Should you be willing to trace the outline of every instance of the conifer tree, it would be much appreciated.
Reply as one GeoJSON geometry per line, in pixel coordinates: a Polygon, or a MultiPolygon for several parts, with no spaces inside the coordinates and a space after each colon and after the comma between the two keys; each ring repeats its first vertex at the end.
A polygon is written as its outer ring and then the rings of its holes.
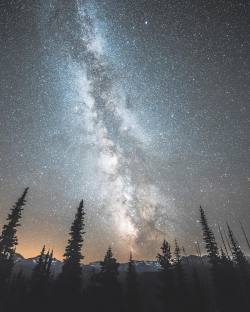
{"type": "Polygon", "coordinates": [[[180,248],[176,239],[175,240],[175,246],[174,255],[174,259],[173,261],[176,268],[181,271],[182,270],[181,259],[181,253],[180,248]]]}
{"type": "Polygon", "coordinates": [[[230,261],[230,258],[227,248],[223,235],[219,224],[218,227],[222,243],[224,247],[224,250],[222,248],[221,251],[221,257],[222,255],[224,256],[225,254],[230,261]],[[225,250],[225,252],[224,251],[225,250]]]}
{"type": "Polygon", "coordinates": [[[36,265],[33,270],[31,278],[32,286],[33,291],[36,291],[36,289],[43,291],[47,288],[48,285],[51,272],[51,266],[53,259],[53,251],[50,253],[49,249],[45,255],[45,245],[44,245],[41,252],[36,265]]]}
{"type": "Polygon", "coordinates": [[[25,188],[25,189],[21,196],[14,205],[11,210],[11,211],[8,215],[7,220],[7,224],[4,225],[2,231],[0,238],[0,282],[5,283],[10,277],[14,263],[14,259],[15,249],[18,243],[17,234],[16,236],[17,231],[17,227],[20,226],[19,220],[20,221],[23,208],[26,202],[26,196],[29,188],[25,188]]]}
{"type": "Polygon", "coordinates": [[[39,257],[37,261],[37,263],[33,270],[31,278],[30,299],[29,301],[30,305],[30,309],[32,309],[32,306],[39,304],[38,308],[42,311],[45,307],[45,303],[48,299],[50,288],[50,273],[51,265],[53,258],[53,252],[49,252],[45,253],[45,246],[43,246],[42,250],[39,257]]]}
{"type": "Polygon", "coordinates": [[[222,312],[225,311],[225,312],[236,311],[237,309],[239,297],[238,294],[237,286],[237,282],[235,273],[235,269],[231,260],[226,254],[222,248],[221,247],[220,254],[220,269],[219,273],[221,288],[219,301],[220,299],[220,308],[222,312]]]}
{"type": "Polygon", "coordinates": [[[130,312],[138,312],[140,309],[139,301],[139,297],[137,281],[137,274],[135,265],[134,261],[132,257],[132,253],[131,251],[128,264],[128,268],[126,280],[126,295],[127,311],[130,312]]]}
{"type": "Polygon", "coordinates": [[[205,243],[206,249],[208,253],[209,259],[212,266],[216,266],[218,264],[219,256],[218,249],[214,234],[210,227],[209,227],[207,219],[204,211],[202,207],[200,205],[200,212],[201,222],[203,233],[203,239],[205,243]]]}
{"type": "Polygon", "coordinates": [[[236,279],[235,277],[236,283],[235,281],[236,289],[236,295],[238,298],[238,306],[241,310],[245,309],[246,311],[250,311],[250,301],[249,297],[250,285],[250,267],[249,263],[246,258],[246,257],[241,248],[232,230],[228,224],[227,224],[229,239],[231,243],[232,252],[233,260],[236,265],[236,279]],[[237,292],[238,289],[238,294],[237,292]]]}
{"type": "Polygon", "coordinates": [[[240,222],[240,226],[245,239],[249,250],[250,250],[250,243],[245,230],[243,224],[239,221],[240,222]]]}
{"type": "Polygon", "coordinates": [[[185,286],[185,275],[182,264],[181,259],[181,255],[180,248],[176,239],[175,240],[175,244],[174,257],[173,264],[174,262],[175,271],[177,274],[177,282],[178,286],[184,290],[185,286]]]}
{"type": "Polygon", "coordinates": [[[222,248],[220,250],[220,262],[223,264],[230,264],[231,262],[230,258],[228,257],[222,248]]]}
{"type": "Polygon", "coordinates": [[[203,233],[203,238],[208,255],[209,261],[211,265],[211,269],[213,284],[213,293],[215,300],[215,304],[218,308],[220,311],[224,311],[224,304],[223,300],[224,294],[224,283],[222,271],[221,262],[219,255],[218,247],[215,238],[214,234],[209,225],[204,211],[202,207],[200,205],[200,214],[201,222],[203,233]]]}
{"type": "Polygon", "coordinates": [[[81,252],[83,242],[84,226],[84,217],[85,213],[84,210],[83,199],[80,203],[69,233],[70,237],[67,244],[64,255],[64,259],[61,273],[59,277],[59,281],[64,288],[66,287],[72,294],[80,293],[81,289],[82,274],[81,261],[84,258],[81,252]]]}
{"type": "Polygon", "coordinates": [[[99,280],[101,285],[102,291],[102,301],[107,311],[117,312],[122,310],[122,292],[120,284],[118,280],[118,276],[119,274],[118,270],[119,264],[116,259],[113,255],[111,247],[109,247],[105,255],[104,259],[101,263],[101,271],[99,276],[99,280]]]}
{"type": "Polygon", "coordinates": [[[40,255],[38,259],[37,264],[34,268],[32,274],[32,279],[36,279],[38,276],[39,278],[42,273],[43,275],[43,267],[45,252],[45,245],[44,245],[41,251],[40,255]]]}
{"type": "Polygon", "coordinates": [[[237,241],[237,240],[234,235],[234,234],[231,229],[229,225],[227,224],[228,231],[229,237],[231,243],[232,253],[233,259],[237,265],[241,268],[245,268],[249,265],[247,260],[237,241]]]}
{"type": "Polygon", "coordinates": [[[176,290],[177,304],[176,311],[183,311],[183,309],[188,307],[189,303],[187,299],[186,285],[185,274],[181,260],[181,253],[180,248],[176,239],[175,240],[175,246],[173,264],[176,277],[176,290]]]}
{"type": "Polygon", "coordinates": [[[230,301],[226,299],[231,292],[232,294],[232,288],[228,287],[231,285],[230,278],[233,282],[233,275],[229,275],[230,260],[226,260],[224,252],[223,252],[221,257],[220,257],[217,244],[215,238],[214,234],[210,227],[209,227],[207,219],[204,211],[201,206],[200,209],[201,221],[203,232],[203,237],[210,262],[212,266],[211,269],[213,281],[215,300],[218,309],[222,312],[226,312],[231,311],[231,309],[234,305],[230,301]]]}
{"type": "Polygon", "coordinates": [[[104,259],[101,263],[101,272],[104,277],[107,274],[109,278],[114,277],[112,278],[116,278],[118,274],[118,271],[119,263],[117,263],[117,261],[113,256],[112,250],[111,247],[109,247],[105,255],[104,259]]]}
{"type": "Polygon", "coordinates": [[[45,264],[46,263],[45,267],[46,275],[47,279],[51,278],[51,268],[53,261],[53,249],[50,253],[50,251],[48,251],[46,256],[46,260],[45,264]]]}
{"type": "Polygon", "coordinates": [[[175,245],[174,256],[174,262],[175,264],[180,263],[181,259],[181,251],[179,246],[178,243],[177,239],[174,240],[175,245]]]}
{"type": "Polygon", "coordinates": [[[157,259],[161,267],[161,270],[164,271],[168,271],[171,266],[171,261],[172,257],[170,245],[166,240],[164,240],[162,246],[161,245],[162,254],[158,254],[157,257],[157,259]]]}
{"type": "Polygon", "coordinates": [[[164,309],[167,311],[173,311],[176,307],[175,295],[174,278],[173,272],[172,257],[170,244],[165,240],[164,240],[162,245],[161,247],[162,253],[157,255],[157,259],[161,267],[161,269],[159,273],[159,277],[161,282],[160,293],[160,297],[163,303],[164,309]]]}
{"type": "Polygon", "coordinates": [[[137,277],[136,269],[134,261],[132,257],[132,252],[130,252],[130,256],[128,264],[127,279],[127,289],[129,293],[131,290],[133,294],[135,289],[136,291],[137,277]]]}

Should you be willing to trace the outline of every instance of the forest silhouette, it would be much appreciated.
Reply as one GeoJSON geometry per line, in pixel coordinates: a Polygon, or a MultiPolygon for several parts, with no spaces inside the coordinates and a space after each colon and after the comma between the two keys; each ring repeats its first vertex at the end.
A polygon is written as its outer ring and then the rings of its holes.
{"type": "MultiPolygon", "coordinates": [[[[201,229],[206,250],[206,255],[201,256],[199,244],[197,247],[199,265],[193,262],[193,257],[186,254],[185,247],[179,245],[176,239],[172,247],[168,241],[164,240],[156,257],[160,269],[150,272],[138,272],[136,263],[131,252],[125,275],[121,276],[119,264],[113,254],[113,249],[109,246],[98,271],[93,271],[86,281],[82,271],[82,250],[84,239],[84,219],[85,213],[83,199],[79,204],[69,232],[69,239],[64,251],[62,268],[59,274],[55,275],[51,270],[54,259],[52,250],[46,250],[46,246],[43,247],[30,276],[21,270],[17,272],[14,269],[16,262],[17,230],[21,223],[22,215],[29,189],[27,187],[11,209],[8,215],[0,237],[0,311],[84,311],[91,312],[108,311],[113,312],[160,311],[178,312],[182,311],[205,312],[213,312],[250,311],[250,264],[229,224],[226,224],[227,232],[223,232],[219,227],[219,231],[221,240],[218,244],[203,208],[200,206],[200,219],[201,229]]],[[[240,225],[248,247],[250,246],[246,232],[242,224],[240,225]]]]}

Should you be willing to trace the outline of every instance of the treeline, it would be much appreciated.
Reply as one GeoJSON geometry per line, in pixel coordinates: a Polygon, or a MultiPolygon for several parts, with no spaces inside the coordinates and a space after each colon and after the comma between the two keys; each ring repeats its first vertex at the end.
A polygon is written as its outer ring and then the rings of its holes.
{"type": "MultiPolygon", "coordinates": [[[[230,226],[227,223],[227,233],[220,230],[221,243],[222,247],[218,247],[214,234],[207,220],[204,210],[200,206],[200,218],[205,246],[207,253],[208,265],[201,266],[204,271],[208,268],[209,274],[204,274],[198,270],[197,266],[192,264],[190,258],[186,256],[184,247],[180,247],[176,239],[172,249],[168,241],[164,240],[159,253],[156,257],[159,264],[158,272],[145,273],[137,274],[136,263],[130,254],[125,280],[120,280],[119,265],[109,246],[101,265],[100,271],[92,273],[86,285],[83,280],[81,260],[83,259],[82,250],[84,234],[84,202],[80,202],[70,229],[68,242],[65,250],[62,271],[55,277],[52,272],[53,251],[46,251],[46,246],[43,247],[30,277],[28,277],[21,271],[14,273],[13,269],[15,264],[15,251],[18,244],[17,235],[17,229],[20,224],[23,209],[25,205],[28,189],[27,187],[21,196],[13,206],[8,215],[0,237],[0,311],[82,311],[93,312],[108,311],[112,312],[143,311],[161,311],[178,312],[182,311],[205,312],[213,312],[250,311],[250,266],[230,226]]],[[[249,244],[244,228],[242,228],[245,238],[249,244]]],[[[204,258],[200,256],[201,264],[204,258]]]]}

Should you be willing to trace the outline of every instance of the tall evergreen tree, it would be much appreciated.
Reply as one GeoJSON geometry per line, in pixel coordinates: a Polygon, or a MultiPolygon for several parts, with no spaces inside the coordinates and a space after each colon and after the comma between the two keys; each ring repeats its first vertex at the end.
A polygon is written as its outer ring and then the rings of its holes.
{"type": "Polygon", "coordinates": [[[105,255],[104,259],[101,263],[101,271],[99,276],[99,280],[101,285],[102,293],[102,301],[107,311],[117,312],[122,310],[122,292],[120,284],[118,280],[119,271],[118,273],[119,264],[116,259],[113,255],[111,247],[109,247],[105,255]]]}
{"type": "Polygon", "coordinates": [[[85,213],[84,210],[83,199],[80,203],[69,233],[70,237],[67,244],[64,255],[64,259],[61,273],[59,277],[59,281],[63,287],[65,287],[73,294],[79,293],[81,290],[82,279],[82,275],[81,260],[84,258],[81,252],[82,245],[83,245],[84,223],[84,217],[85,213]]]}
{"type": "Polygon", "coordinates": [[[220,275],[221,285],[222,285],[220,293],[221,311],[230,312],[237,311],[238,307],[239,309],[239,304],[241,300],[239,294],[238,287],[238,283],[234,265],[230,258],[228,257],[222,248],[221,247],[220,256],[220,275]]]}
{"type": "Polygon", "coordinates": [[[45,268],[46,278],[49,279],[52,277],[51,267],[53,262],[53,249],[50,253],[49,249],[46,255],[45,266],[45,268]]]}
{"type": "Polygon", "coordinates": [[[43,274],[43,266],[45,254],[45,244],[42,249],[39,257],[37,261],[37,263],[33,270],[32,275],[32,279],[36,279],[38,276],[40,279],[40,275],[43,274]]]}
{"type": "Polygon", "coordinates": [[[39,310],[43,311],[45,307],[45,305],[48,299],[50,290],[50,281],[51,283],[50,276],[51,271],[50,273],[51,266],[53,259],[53,252],[49,252],[45,253],[45,246],[43,246],[42,250],[39,257],[37,261],[37,263],[33,270],[31,278],[30,297],[29,304],[30,302],[30,311],[34,305],[37,305],[39,310]]]}
{"type": "Polygon", "coordinates": [[[165,240],[164,239],[162,246],[161,245],[162,254],[158,254],[157,257],[157,259],[161,267],[161,270],[164,271],[168,271],[171,266],[171,261],[172,257],[170,244],[165,240]]]}
{"type": "Polygon", "coordinates": [[[247,244],[249,251],[250,249],[250,243],[245,230],[243,224],[239,221],[241,229],[247,244]]]}
{"type": "Polygon", "coordinates": [[[83,199],[79,205],[76,212],[75,217],[70,229],[68,242],[65,250],[63,263],[62,270],[54,284],[53,295],[52,301],[53,309],[63,311],[67,311],[70,309],[77,309],[82,302],[82,272],[81,261],[83,258],[81,251],[83,243],[84,227],[84,214],[85,216],[84,208],[83,199]]]}
{"type": "Polygon", "coordinates": [[[174,257],[173,262],[175,269],[175,270],[177,277],[177,282],[179,289],[180,287],[182,291],[184,291],[185,285],[185,273],[182,264],[181,258],[181,253],[180,248],[176,239],[175,240],[175,244],[174,257]]]}
{"type": "Polygon", "coordinates": [[[25,188],[25,189],[21,196],[17,201],[12,208],[10,213],[8,215],[7,220],[7,224],[4,225],[2,231],[0,238],[0,282],[5,283],[10,277],[14,263],[14,259],[15,249],[18,243],[17,234],[17,227],[20,226],[19,220],[20,221],[23,208],[26,202],[26,196],[29,188],[25,188]]]}
{"type": "Polygon", "coordinates": [[[186,310],[189,306],[188,298],[187,294],[186,283],[185,273],[183,268],[180,248],[176,239],[175,240],[175,246],[173,263],[174,267],[175,275],[176,286],[176,290],[177,304],[176,311],[183,311],[186,307],[186,310]]]}
{"type": "Polygon", "coordinates": [[[208,255],[209,261],[211,265],[211,270],[213,283],[214,297],[215,299],[214,304],[215,306],[212,308],[216,309],[216,306],[220,311],[224,311],[224,303],[222,299],[223,298],[224,288],[224,282],[221,268],[221,264],[217,243],[213,232],[209,225],[204,211],[202,207],[200,205],[200,214],[201,222],[203,233],[203,237],[208,255]]]}
{"type": "Polygon", "coordinates": [[[227,223],[228,232],[232,250],[233,260],[236,265],[235,269],[237,274],[236,277],[236,282],[238,293],[238,305],[242,304],[241,305],[241,310],[244,311],[250,311],[250,301],[249,297],[250,287],[250,267],[249,263],[246,258],[246,257],[241,248],[232,230],[228,224],[227,223]]]}
{"type": "Polygon", "coordinates": [[[100,273],[101,278],[104,282],[105,283],[116,283],[119,272],[118,273],[119,262],[118,264],[116,258],[113,257],[113,253],[111,247],[109,247],[105,255],[104,259],[101,263],[101,275],[100,273]]]}
{"type": "Polygon", "coordinates": [[[126,279],[126,301],[127,311],[130,312],[139,312],[140,310],[140,304],[138,288],[137,279],[137,274],[135,265],[134,261],[132,257],[132,253],[131,251],[128,265],[128,269],[126,279]]]}
{"type": "Polygon", "coordinates": [[[179,276],[178,277],[179,279],[183,279],[184,278],[184,274],[182,265],[181,260],[181,253],[180,248],[176,239],[175,240],[175,245],[174,256],[174,260],[173,258],[174,265],[179,276]]]}
{"type": "Polygon", "coordinates": [[[205,243],[206,249],[209,257],[210,263],[213,265],[211,266],[215,266],[218,264],[219,256],[218,249],[214,234],[209,225],[204,211],[202,207],[200,205],[200,214],[201,222],[203,233],[203,239],[205,243]]]}
{"type": "Polygon", "coordinates": [[[232,253],[233,259],[237,265],[241,268],[245,268],[249,265],[247,260],[236,239],[233,232],[228,224],[227,225],[229,238],[231,243],[232,253]]]}
{"type": "Polygon", "coordinates": [[[53,252],[47,251],[46,255],[45,252],[45,246],[43,246],[42,250],[39,257],[36,265],[33,270],[31,278],[32,290],[35,292],[44,292],[48,287],[48,285],[51,273],[51,266],[53,259],[53,252]]]}
{"type": "Polygon", "coordinates": [[[157,254],[157,259],[161,267],[161,269],[159,273],[159,277],[161,282],[160,291],[160,297],[162,301],[165,310],[168,311],[174,311],[176,307],[175,292],[174,278],[172,260],[171,248],[169,243],[165,240],[164,240],[162,245],[161,247],[162,253],[157,254]]]}
{"type": "Polygon", "coordinates": [[[222,248],[220,248],[220,262],[223,264],[231,264],[231,260],[226,254],[222,248]]]}

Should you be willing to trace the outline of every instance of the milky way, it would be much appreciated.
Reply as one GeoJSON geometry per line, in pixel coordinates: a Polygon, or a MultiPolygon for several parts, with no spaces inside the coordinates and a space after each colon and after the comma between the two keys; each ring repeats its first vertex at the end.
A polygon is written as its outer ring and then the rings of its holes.
{"type": "Polygon", "coordinates": [[[202,2],[198,4],[170,1],[69,1],[50,0],[31,5],[28,1],[14,1],[2,7],[1,60],[1,159],[0,219],[2,225],[9,207],[26,185],[30,186],[29,200],[24,212],[23,226],[19,232],[20,242],[19,251],[25,255],[35,255],[44,243],[55,249],[56,256],[60,258],[67,238],[67,233],[79,200],[84,198],[86,211],[85,261],[101,258],[110,244],[120,260],[126,260],[131,249],[136,258],[154,258],[164,237],[172,241],[176,238],[190,252],[195,251],[194,242],[201,239],[198,209],[200,203],[205,207],[216,233],[219,225],[229,221],[240,236],[237,219],[241,219],[247,227],[250,222],[247,212],[249,201],[249,109],[247,99],[249,78],[247,46],[247,7],[244,3],[202,2]]]}
{"type": "MultiPolygon", "coordinates": [[[[145,172],[146,162],[143,158],[137,159],[138,154],[144,155],[148,139],[133,113],[128,107],[128,96],[117,81],[118,78],[112,77],[112,69],[105,56],[105,48],[102,47],[103,41],[95,27],[95,17],[91,15],[85,6],[78,4],[74,10],[71,9],[70,20],[65,15],[65,5],[61,11],[56,12],[66,27],[65,31],[58,20],[52,22],[60,28],[53,31],[60,35],[60,44],[66,46],[70,58],[69,65],[74,79],[73,83],[75,87],[76,94],[74,100],[77,104],[72,108],[79,121],[79,130],[83,130],[76,136],[79,142],[84,135],[85,144],[88,144],[88,153],[92,155],[87,164],[92,168],[88,174],[96,178],[88,184],[91,190],[95,189],[94,206],[101,206],[100,216],[103,224],[107,223],[110,232],[114,232],[123,243],[135,252],[149,241],[155,240],[155,236],[161,237],[164,233],[161,222],[157,223],[156,214],[167,214],[169,207],[173,213],[174,206],[168,207],[167,201],[157,188],[145,174],[142,178],[136,171],[145,172]]],[[[75,122],[74,115],[71,122],[75,122]]],[[[73,145],[78,143],[74,140],[73,145]]],[[[86,175],[83,169],[82,174],[86,175]]]]}

